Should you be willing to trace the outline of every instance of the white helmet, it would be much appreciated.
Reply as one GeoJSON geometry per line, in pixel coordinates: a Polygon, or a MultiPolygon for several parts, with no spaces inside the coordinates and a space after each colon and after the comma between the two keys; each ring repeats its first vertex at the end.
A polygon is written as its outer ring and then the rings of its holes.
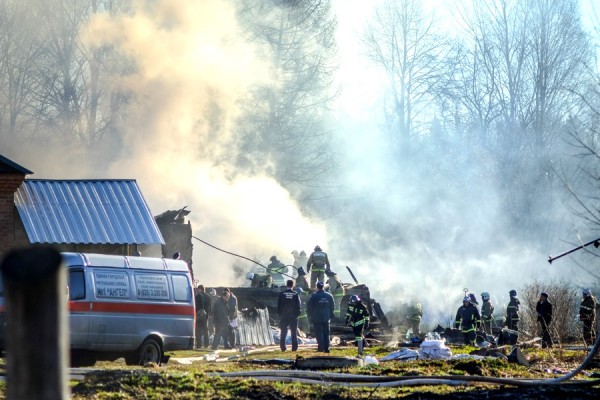
{"type": "Polygon", "coordinates": [[[591,295],[591,289],[587,288],[584,288],[582,292],[585,297],[586,295],[586,297],[591,295]]]}
{"type": "Polygon", "coordinates": [[[490,294],[487,292],[482,292],[481,295],[482,299],[485,301],[489,300],[490,298],[490,294]]]}

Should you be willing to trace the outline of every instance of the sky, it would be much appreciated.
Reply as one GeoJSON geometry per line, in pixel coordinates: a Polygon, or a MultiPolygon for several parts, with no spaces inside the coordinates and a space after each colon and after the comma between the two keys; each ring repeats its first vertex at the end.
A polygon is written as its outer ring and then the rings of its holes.
{"type": "MultiPolygon", "coordinates": [[[[36,173],[31,178],[82,179],[136,179],[154,215],[188,206],[194,235],[220,248],[266,263],[272,254],[291,265],[291,250],[311,251],[317,243],[325,249],[344,282],[353,282],[344,266],[350,266],[360,281],[366,283],[385,309],[415,296],[428,306],[445,313],[456,311],[465,287],[477,294],[488,290],[498,305],[505,301],[509,290],[528,280],[560,277],[559,269],[573,271],[566,263],[547,265],[547,255],[570,248],[568,229],[558,235],[545,255],[525,244],[506,240],[496,249],[488,239],[502,229],[502,218],[483,218],[485,214],[496,217],[499,200],[494,194],[465,190],[464,209],[477,211],[452,220],[443,210],[447,205],[434,188],[419,187],[419,176],[401,175],[391,188],[382,130],[379,106],[385,78],[363,58],[359,35],[377,1],[353,0],[332,0],[338,20],[338,40],[340,63],[337,82],[342,90],[334,115],[338,125],[337,139],[342,146],[346,203],[338,217],[323,221],[303,214],[293,195],[267,174],[231,170],[219,161],[233,156],[223,144],[235,131],[235,119],[246,88],[269,79],[269,65],[241,35],[233,11],[225,0],[176,0],[138,1],[135,14],[114,19],[98,16],[80,33],[87,44],[113,43],[134,58],[140,67],[138,75],[121,77],[113,83],[136,93],[137,101],[119,147],[100,154],[100,161],[86,162],[86,156],[67,146],[52,150],[45,147],[11,150],[6,156],[36,173]],[[358,227],[365,215],[376,216],[378,221],[398,220],[404,228],[401,232],[386,232],[384,226],[348,232],[343,219],[348,218],[358,227]],[[373,242],[384,243],[388,251],[375,253],[373,242]],[[414,212],[426,206],[436,211],[426,216],[414,212]],[[202,158],[191,154],[187,148],[202,148],[202,158]],[[79,161],[72,163],[55,162],[66,159],[79,161]],[[208,118],[218,109],[218,119],[208,118]]],[[[254,269],[253,265],[194,241],[194,274],[206,285],[240,285],[240,268],[254,269]]],[[[452,1],[425,1],[426,5],[450,18],[444,7],[452,1]]]]}

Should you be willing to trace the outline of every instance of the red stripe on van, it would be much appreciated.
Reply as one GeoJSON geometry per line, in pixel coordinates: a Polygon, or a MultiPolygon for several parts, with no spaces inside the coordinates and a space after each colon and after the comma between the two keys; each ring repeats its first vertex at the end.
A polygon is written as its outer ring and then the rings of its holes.
{"type": "Polygon", "coordinates": [[[70,311],[81,312],[133,313],[134,314],[162,314],[185,315],[194,316],[194,307],[190,305],[164,304],[145,304],[133,303],[111,302],[91,302],[92,306],[90,309],[90,302],[69,302],[69,307],[70,311]]]}

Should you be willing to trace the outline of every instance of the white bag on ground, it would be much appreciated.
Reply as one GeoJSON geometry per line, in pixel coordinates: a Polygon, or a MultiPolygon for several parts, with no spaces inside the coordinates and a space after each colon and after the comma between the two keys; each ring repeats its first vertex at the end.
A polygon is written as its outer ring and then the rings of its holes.
{"type": "Polygon", "coordinates": [[[446,346],[444,340],[426,340],[422,342],[418,351],[419,359],[442,359],[447,360],[451,358],[452,354],[451,349],[446,346]]]}

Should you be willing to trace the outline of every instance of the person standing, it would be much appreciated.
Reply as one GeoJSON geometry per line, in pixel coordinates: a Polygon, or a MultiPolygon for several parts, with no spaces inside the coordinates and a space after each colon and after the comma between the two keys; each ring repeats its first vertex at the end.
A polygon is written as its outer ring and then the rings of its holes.
{"type": "Polygon", "coordinates": [[[299,254],[297,250],[293,250],[291,254],[292,254],[294,258],[293,265],[294,269],[297,270],[306,266],[306,265],[308,258],[305,251],[303,249],[299,254]]]}
{"type": "Polygon", "coordinates": [[[293,289],[294,284],[293,280],[287,280],[286,284],[287,288],[285,291],[281,292],[278,298],[278,307],[280,334],[280,347],[282,351],[286,351],[286,341],[288,329],[289,328],[291,338],[292,350],[293,352],[297,351],[298,345],[297,329],[298,327],[298,318],[300,313],[301,303],[299,296],[293,289]]]}
{"type": "Polygon", "coordinates": [[[370,320],[369,316],[369,312],[366,306],[357,295],[352,295],[349,300],[345,321],[346,325],[352,327],[356,342],[359,350],[359,354],[362,354],[362,349],[364,345],[364,333],[368,328],[370,320]]]}
{"type": "Polygon", "coordinates": [[[283,274],[287,272],[287,268],[274,254],[270,259],[271,263],[267,267],[267,271],[271,276],[273,280],[273,284],[275,287],[279,287],[283,286],[284,282],[283,274]]]}
{"type": "Polygon", "coordinates": [[[492,334],[492,326],[494,307],[490,299],[490,294],[487,292],[482,292],[481,295],[482,301],[481,314],[482,320],[482,324],[484,331],[488,334],[492,334]]]}
{"type": "Polygon", "coordinates": [[[420,335],[420,324],[422,317],[422,305],[417,301],[412,301],[411,305],[408,307],[408,311],[406,316],[408,329],[407,330],[408,332],[409,328],[412,332],[412,335],[420,335]]]}
{"type": "Polygon", "coordinates": [[[303,291],[308,292],[309,288],[309,284],[307,279],[306,277],[306,273],[303,268],[304,267],[299,267],[298,270],[298,275],[296,278],[296,285],[294,285],[298,288],[301,288],[303,291]]]}
{"type": "Polygon", "coordinates": [[[229,321],[229,333],[228,342],[232,348],[236,346],[236,332],[238,324],[238,319],[237,321],[238,313],[238,300],[236,296],[231,292],[229,288],[224,289],[229,293],[228,299],[229,321]]]}
{"type": "Polygon", "coordinates": [[[208,292],[211,302],[211,312],[209,313],[208,320],[208,332],[209,336],[214,336],[216,332],[215,333],[215,328],[213,312],[213,307],[216,303],[219,298],[215,289],[211,288],[208,292]]]}
{"type": "Polygon", "coordinates": [[[215,303],[213,309],[213,316],[215,328],[215,333],[212,345],[212,350],[217,350],[222,338],[225,349],[231,349],[232,347],[229,342],[230,330],[230,319],[229,317],[230,313],[228,303],[230,296],[230,292],[224,289],[218,299],[215,303]]]}
{"type": "Polygon", "coordinates": [[[587,288],[582,291],[583,298],[579,310],[579,318],[583,325],[583,336],[585,344],[589,345],[594,343],[596,335],[595,328],[596,306],[596,299],[592,294],[591,289],[587,288]]]}
{"type": "Polygon", "coordinates": [[[540,324],[542,337],[542,348],[552,347],[552,341],[549,330],[549,326],[552,320],[553,305],[548,301],[548,296],[546,292],[541,292],[539,300],[536,305],[537,319],[540,324]]]}
{"type": "Polygon", "coordinates": [[[307,269],[307,273],[310,273],[310,288],[314,290],[316,282],[324,282],[325,272],[326,270],[330,270],[330,265],[327,253],[324,252],[318,244],[314,249],[309,258],[306,265],[307,269]]]}
{"type": "Polygon", "coordinates": [[[200,284],[197,288],[197,292],[195,297],[196,315],[196,348],[208,348],[210,337],[208,329],[208,317],[211,312],[211,297],[206,293],[204,285],[200,284]]]}
{"type": "Polygon", "coordinates": [[[308,316],[307,316],[305,300],[306,296],[308,296],[308,292],[303,290],[302,288],[296,286],[294,290],[298,295],[300,299],[300,312],[298,318],[298,328],[303,332],[308,332],[309,328],[308,316]]]}
{"type": "Polygon", "coordinates": [[[460,325],[464,338],[464,343],[473,346],[475,345],[476,334],[476,330],[479,326],[481,317],[479,311],[476,306],[471,303],[469,295],[463,298],[463,305],[458,309],[455,320],[455,328],[458,329],[460,325]]]}
{"type": "Polygon", "coordinates": [[[506,315],[506,325],[509,329],[514,330],[518,330],[518,324],[520,319],[519,312],[520,302],[517,297],[517,293],[514,289],[509,291],[510,300],[507,306],[506,315]]]}
{"type": "Polygon", "coordinates": [[[330,319],[334,317],[334,300],[332,295],[324,291],[324,283],[320,281],[316,284],[317,290],[310,298],[307,304],[307,312],[310,321],[313,325],[318,346],[317,351],[328,353],[330,352],[330,340],[329,336],[330,330],[330,319]]]}
{"type": "Polygon", "coordinates": [[[334,309],[334,314],[336,318],[341,318],[341,303],[343,298],[345,294],[345,289],[338,276],[335,272],[329,270],[325,272],[328,277],[327,283],[329,286],[329,292],[333,295],[334,299],[335,308],[334,309]]]}

